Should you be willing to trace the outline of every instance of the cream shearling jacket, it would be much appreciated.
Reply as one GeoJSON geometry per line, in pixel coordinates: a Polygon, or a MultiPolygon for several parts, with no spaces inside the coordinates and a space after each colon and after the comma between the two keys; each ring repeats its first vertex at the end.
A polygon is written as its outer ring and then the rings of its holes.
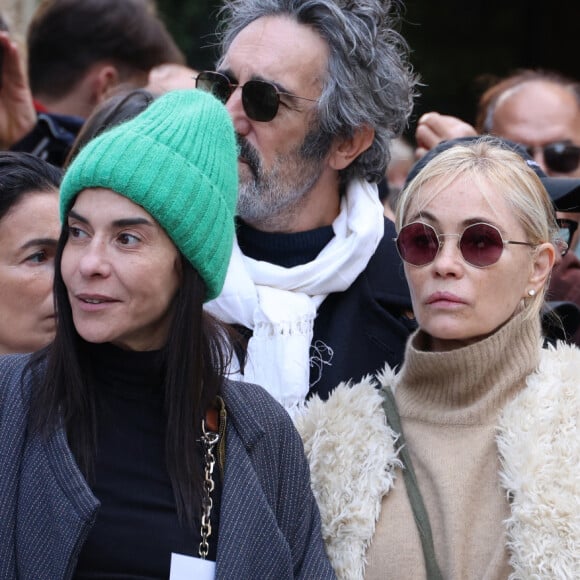
{"type": "MultiPolygon", "coordinates": [[[[527,378],[527,386],[502,410],[497,428],[497,440],[502,468],[499,478],[510,500],[511,515],[505,524],[512,572],[509,579],[580,579],[580,438],[577,431],[580,418],[580,349],[561,344],[542,351],[539,368],[527,378]]],[[[338,578],[346,580],[363,579],[365,570],[365,554],[372,540],[383,497],[396,485],[405,485],[402,478],[396,478],[396,470],[402,466],[393,449],[397,434],[387,425],[382,406],[382,398],[376,387],[396,389],[397,375],[388,367],[375,379],[368,377],[354,386],[341,383],[326,402],[314,397],[293,419],[302,437],[310,464],[313,490],[321,511],[323,535],[329,556],[338,578]]]]}

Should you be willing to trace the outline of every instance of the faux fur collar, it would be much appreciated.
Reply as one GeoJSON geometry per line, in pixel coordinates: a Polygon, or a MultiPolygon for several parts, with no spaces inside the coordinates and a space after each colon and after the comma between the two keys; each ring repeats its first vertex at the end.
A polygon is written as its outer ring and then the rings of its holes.
{"type": "MultiPolygon", "coordinates": [[[[511,516],[506,523],[510,560],[513,570],[509,580],[533,578],[567,579],[580,578],[580,440],[577,429],[580,418],[580,349],[560,344],[557,349],[543,350],[538,370],[527,378],[527,387],[503,411],[498,429],[498,445],[502,465],[501,480],[511,501],[511,516]]],[[[368,377],[356,385],[340,384],[326,402],[314,397],[295,417],[295,423],[302,436],[310,463],[313,490],[321,511],[323,535],[329,557],[339,579],[354,580],[364,578],[365,555],[373,536],[383,497],[393,487],[396,468],[401,466],[392,446],[397,436],[386,424],[382,407],[382,398],[375,387],[394,388],[397,376],[387,367],[375,380],[368,377]]]]}
{"type": "Polygon", "coordinates": [[[376,387],[376,383],[369,377],[354,386],[341,383],[326,402],[315,397],[294,417],[295,423],[303,439],[310,464],[313,491],[320,509],[322,522],[322,533],[330,560],[339,579],[362,579],[366,552],[372,538],[380,512],[382,497],[392,488],[395,477],[395,468],[402,466],[396,456],[393,445],[397,435],[387,426],[382,406],[382,398],[376,387]]]}
{"type": "Polygon", "coordinates": [[[580,349],[561,345],[556,349],[544,350],[538,371],[528,377],[527,386],[503,411],[498,430],[498,447],[502,464],[501,481],[511,500],[511,516],[506,522],[511,564],[514,570],[509,579],[534,578],[567,579],[580,578],[580,437],[577,429],[580,418],[580,349]]]}

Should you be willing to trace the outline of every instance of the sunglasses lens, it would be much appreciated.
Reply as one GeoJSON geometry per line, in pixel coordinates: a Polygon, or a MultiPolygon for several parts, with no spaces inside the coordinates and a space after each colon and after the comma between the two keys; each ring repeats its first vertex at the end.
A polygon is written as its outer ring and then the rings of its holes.
{"type": "Polygon", "coordinates": [[[222,102],[225,104],[231,95],[232,91],[228,78],[221,74],[207,71],[199,74],[196,79],[196,88],[203,90],[212,94],[222,102]]]}
{"type": "Polygon", "coordinates": [[[272,120],[276,115],[278,111],[279,101],[278,93],[274,85],[263,81],[252,80],[247,82],[243,87],[242,92],[242,103],[247,116],[254,120],[266,122],[272,120]]]}
{"type": "Polygon", "coordinates": [[[580,163],[580,147],[565,143],[554,143],[544,147],[544,157],[546,164],[552,171],[560,173],[569,173],[576,170],[580,163]]]}
{"type": "Polygon", "coordinates": [[[557,220],[559,227],[559,236],[565,243],[569,245],[571,240],[571,231],[569,225],[568,220],[559,219],[557,220]]]}
{"type": "Polygon", "coordinates": [[[463,233],[460,240],[460,250],[466,262],[477,267],[484,267],[489,266],[497,262],[502,255],[504,244],[500,232],[495,228],[486,224],[475,224],[466,228],[463,233]]]}
{"type": "Polygon", "coordinates": [[[575,233],[578,227],[578,222],[574,220],[566,219],[562,218],[558,218],[557,221],[559,228],[559,234],[557,242],[558,249],[560,249],[562,256],[566,255],[570,246],[575,233]]]}
{"type": "Polygon", "coordinates": [[[439,241],[436,233],[434,229],[426,224],[417,222],[406,225],[402,228],[396,240],[397,248],[402,259],[409,264],[416,266],[422,266],[431,263],[435,258],[439,249],[439,241]]]}

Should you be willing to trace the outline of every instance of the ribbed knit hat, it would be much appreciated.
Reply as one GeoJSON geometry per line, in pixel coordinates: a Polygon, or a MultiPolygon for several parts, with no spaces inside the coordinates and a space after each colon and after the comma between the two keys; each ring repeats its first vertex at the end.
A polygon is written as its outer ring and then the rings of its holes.
{"type": "Polygon", "coordinates": [[[60,193],[60,213],[63,224],[76,196],[84,189],[101,187],[112,190],[140,205],[161,225],[178,248],[203,278],[207,286],[207,300],[215,298],[222,289],[232,250],[234,234],[234,217],[238,186],[236,141],[231,119],[223,104],[207,92],[196,90],[171,91],[157,99],[143,112],[133,119],[109,130],[88,143],[69,166],[62,183],[60,193]]]}

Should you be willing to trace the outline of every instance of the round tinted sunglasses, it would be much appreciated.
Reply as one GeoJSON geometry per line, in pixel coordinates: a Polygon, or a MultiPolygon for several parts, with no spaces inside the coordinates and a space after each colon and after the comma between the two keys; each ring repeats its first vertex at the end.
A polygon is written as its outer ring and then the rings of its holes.
{"type": "Polygon", "coordinates": [[[424,266],[433,262],[443,245],[443,239],[447,237],[457,237],[460,251],[463,258],[468,264],[480,268],[491,266],[499,260],[506,244],[524,245],[534,247],[532,243],[507,240],[503,239],[499,230],[494,226],[484,223],[477,223],[467,226],[461,234],[439,234],[431,225],[421,222],[413,222],[403,227],[395,241],[399,254],[404,261],[415,266],[424,266]]]}
{"type": "Polygon", "coordinates": [[[554,142],[540,147],[528,146],[524,146],[531,157],[534,157],[535,150],[539,149],[543,151],[543,155],[546,166],[549,170],[559,173],[569,173],[575,171],[580,164],[580,147],[565,141],[560,142],[554,142]]]}
{"type": "Polygon", "coordinates": [[[196,78],[196,87],[211,93],[225,104],[238,86],[242,89],[242,102],[245,113],[251,120],[267,122],[275,118],[281,102],[280,96],[284,95],[294,99],[299,99],[314,102],[318,100],[299,96],[281,91],[272,83],[260,80],[251,80],[242,85],[232,83],[228,77],[221,73],[209,71],[203,71],[196,78]]]}

